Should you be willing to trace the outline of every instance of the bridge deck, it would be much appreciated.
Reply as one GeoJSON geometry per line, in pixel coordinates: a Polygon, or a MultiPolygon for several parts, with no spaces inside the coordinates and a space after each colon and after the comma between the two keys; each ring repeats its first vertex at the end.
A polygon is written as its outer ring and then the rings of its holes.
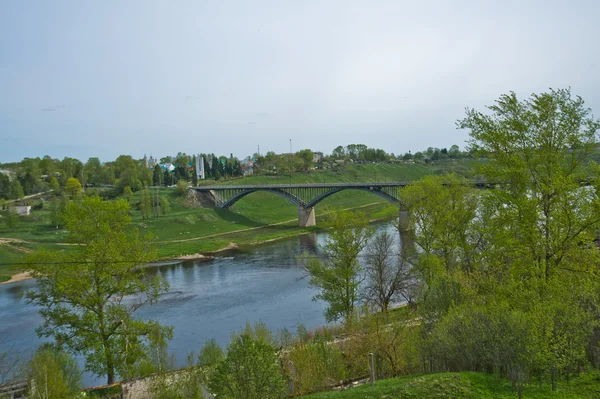
{"type": "Polygon", "coordinates": [[[360,183],[319,183],[297,184],[274,184],[252,185],[211,185],[191,187],[193,189],[198,191],[221,190],[247,190],[256,189],[299,188],[332,188],[355,187],[359,187],[363,188],[370,187],[403,187],[409,185],[411,182],[362,182],[360,183]]]}

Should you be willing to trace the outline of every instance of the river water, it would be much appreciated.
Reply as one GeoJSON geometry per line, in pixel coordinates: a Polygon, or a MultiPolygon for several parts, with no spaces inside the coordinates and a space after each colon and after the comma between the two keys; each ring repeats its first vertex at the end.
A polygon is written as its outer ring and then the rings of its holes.
{"type": "MultiPolygon", "coordinates": [[[[170,291],[160,296],[158,304],[143,307],[137,313],[141,318],[156,320],[162,324],[174,326],[174,338],[169,344],[169,351],[175,355],[179,364],[183,364],[191,351],[197,352],[206,340],[213,338],[224,348],[229,341],[231,333],[240,330],[246,322],[253,323],[260,320],[274,331],[285,328],[295,333],[299,324],[312,329],[326,324],[323,314],[325,304],[311,300],[317,291],[310,286],[297,257],[304,252],[319,254],[319,248],[325,241],[327,233],[318,233],[278,241],[245,250],[225,253],[213,259],[164,263],[148,268],[149,273],[162,275],[170,284],[170,291]]],[[[36,336],[35,329],[43,322],[37,310],[32,304],[26,304],[22,296],[28,290],[36,288],[34,279],[0,286],[0,352],[19,353],[24,358],[28,358],[43,341],[36,336]]],[[[83,380],[86,386],[104,384],[105,378],[98,378],[86,373],[83,380]]],[[[391,224],[378,225],[376,230],[394,230],[391,224]]]]}

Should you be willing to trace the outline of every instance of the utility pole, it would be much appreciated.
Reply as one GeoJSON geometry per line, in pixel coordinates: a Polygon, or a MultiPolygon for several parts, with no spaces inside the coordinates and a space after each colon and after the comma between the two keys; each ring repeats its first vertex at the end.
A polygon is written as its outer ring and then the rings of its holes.
{"type": "Polygon", "coordinates": [[[292,144],[292,140],[291,138],[289,139],[290,145],[290,185],[292,184],[292,180],[293,162],[292,144]]]}

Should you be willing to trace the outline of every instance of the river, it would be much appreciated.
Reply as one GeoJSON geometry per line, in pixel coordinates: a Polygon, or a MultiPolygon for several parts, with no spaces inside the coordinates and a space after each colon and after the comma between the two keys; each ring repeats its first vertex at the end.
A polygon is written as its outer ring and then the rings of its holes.
{"type": "MultiPolygon", "coordinates": [[[[175,355],[179,364],[183,365],[188,354],[193,351],[197,353],[206,340],[213,338],[224,348],[229,341],[231,333],[239,330],[248,322],[263,321],[273,332],[285,328],[295,333],[299,324],[312,329],[326,324],[323,314],[325,304],[311,300],[317,291],[311,287],[297,258],[302,252],[319,253],[319,248],[326,240],[327,234],[323,232],[278,241],[255,247],[222,254],[214,259],[160,263],[149,268],[149,273],[162,275],[170,285],[170,290],[161,296],[157,304],[143,307],[136,313],[142,318],[156,320],[162,324],[174,326],[174,338],[169,344],[169,351],[175,355]]],[[[43,322],[37,310],[32,304],[26,304],[22,296],[27,290],[35,288],[35,279],[0,285],[0,352],[19,353],[27,359],[43,341],[36,336],[35,329],[43,322]]],[[[104,384],[105,378],[97,378],[86,372],[83,379],[86,386],[104,384]]],[[[394,230],[391,224],[377,225],[377,230],[394,230]]]]}

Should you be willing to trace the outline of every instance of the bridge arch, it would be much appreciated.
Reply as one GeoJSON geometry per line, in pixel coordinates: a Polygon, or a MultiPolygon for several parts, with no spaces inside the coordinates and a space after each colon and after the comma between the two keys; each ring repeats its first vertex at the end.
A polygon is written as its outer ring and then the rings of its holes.
{"type": "Polygon", "coordinates": [[[397,198],[383,191],[369,187],[340,187],[331,190],[320,195],[316,197],[309,202],[304,206],[307,208],[311,208],[315,206],[320,202],[332,195],[345,190],[356,190],[368,192],[376,195],[399,207],[399,208],[403,208],[402,202],[397,198]]]}
{"type": "Polygon", "coordinates": [[[225,201],[221,207],[224,208],[229,209],[231,206],[244,197],[250,194],[258,191],[262,191],[274,193],[285,199],[291,203],[299,207],[304,207],[305,205],[304,201],[292,194],[283,190],[275,188],[258,188],[254,189],[250,189],[242,191],[234,195],[226,201],[225,201]]]}

